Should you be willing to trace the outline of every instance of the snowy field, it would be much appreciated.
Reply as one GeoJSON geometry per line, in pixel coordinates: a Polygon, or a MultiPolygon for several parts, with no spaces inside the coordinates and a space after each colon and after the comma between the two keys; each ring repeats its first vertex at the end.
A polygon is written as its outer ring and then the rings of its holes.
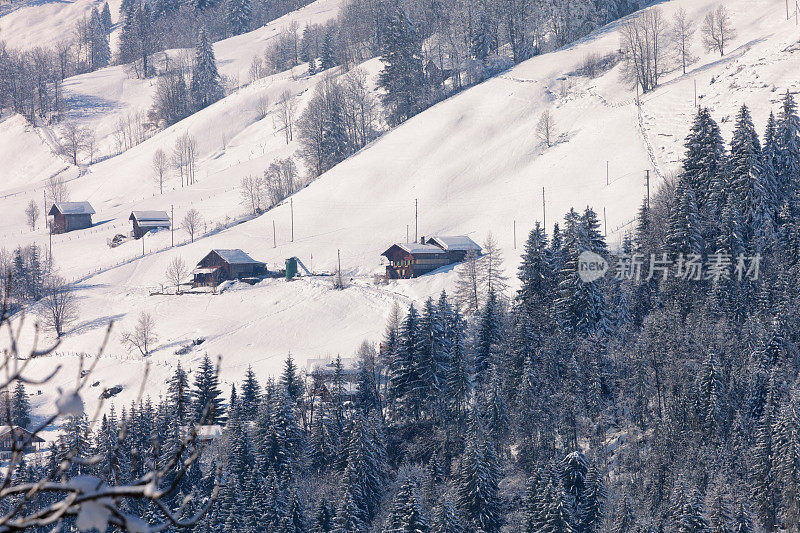
{"type": "MultiPolygon", "coordinates": [[[[262,172],[274,159],[289,156],[297,145],[286,145],[271,118],[258,119],[255,109],[261,95],[274,101],[285,88],[297,95],[301,109],[323,74],[308,78],[300,72],[277,74],[246,87],[128,151],[78,170],[50,151],[48,133],[35,131],[14,117],[0,123],[0,152],[5,158],[0,196],[0,238],[6,248],[33,242],[47,244],[46,232],[25,229],[23,211],[30,198],[41,202],[43,180],[65,167],[73,200],[88,200],[96,207],[95,228],[53,238],[53,256],[65,276],[78,281],[81,320],[59,348],[59,354],[37,364],[42,374],[57,363],[65,366],[56,383],[63,386],[74,380],[79,352],[94,352],[108,320],[115,320],[115,342],[143,310],[156,318],[159,348],[146,360],[113,344],[97,368],[98,388],[121,384],[125,390],[113,401],[118,405],[133,400],[146,361],[152,365],[146,393],[157,398],[177,361],[192,368],[204,354],[224,356],[222,379],[226,392],[251,363],[261,378],[277,372],[289,351],[303,368],[305,358],[351,354],[362,340],[378,341],[394,302],[405,305],[454,288],[455,269],[414,280],[375,285],[373,276],[382,271],[382,251],[414,231],[414,202],[419,201],[419,235],[467,234],[480,243],[491,231],[504,251],[508,273],[514,275],[527,231],[546,217],[549,228],[571,207],[592,206],[605,221],[612,246],[619,243],[646,192],[644,174],[650,169],[654,188],[663,176],[675,172],[694,109],[695,83],[699,102],[710,107],[728,139],[735,111],[747,102],[760,132],[781,91],[799,89],[800,47],[794,20],[785,21],[783,0],[731,0],[726,3],[739,33],[725,57],[703,53],[696,35],[699,60],[686,75],[670,74],[659,88],[641,99],[641,115],[619,65],[595,79],[572,75],[589,53],[612,53],[619,48],[618,25],[611,25],[564,50],[536,57],[409,120],[294,195],[294,241],[290,239],[290,206],[287,202],[260,217],[158,253],[171,242],[169,231],[145,237],[146,256],[142,258],[140,240],[110,250],[105,240],[128,230],[131,209],[175,209],[176,221],[192,206],[201,211],[210,229],[244,214],[236,188],[241,177],[262,172]],[[149,296],[163,282],[168,263],[178,255],[191,267],[212,248],[240,248],[276,269],[294,255],[318,272],[334,270],[340,251],[343,268],[354,280],[345,291],[334,291],[324,275],[295,281],[267,280],[256,286],[237,285],[219,295],[149,296]],[[149,173],[153,151],[170,148],[185,130],[198,138],[199,180],[192,188],[173,187],[159,196],[149,173]],[[554,147],[545,150],[534,133],[539,114],[548,107],[553,112],[559,137],[554,147]],[[175,350],[199,336],[207,341],[186,355],[175,355],[175,350]],[[278,240],[273,248],[273,222],[278,240]]],[[[119,66],[67,80],[68,95],[87,106],[74,111],[76,118],[95,128],[108,150],[110,129],[119,114],[149,106],[153,82],[127,79],[119,66]],[[98,107],[99,94],[113,102],[98,107]]],[[[321,0],[262,29],[216,44],[220,70],[229,77],[245,71],[253,55],[262,53],[268,39],[291,20],[318,22],[336,15],[336,0],[321,0]]],[[[681,6],[696,20],[718,3],[710,0],[675,0],[659,4],[668,18],[681,6]]],[[[46,412],[55,392],[49,388],[34,400],[46,412]]],[[[375,59],[363,66],[373,78],[381,66],[375,59]]],[[[176,231],[176,242],[186,241],[185,232],[176,231]]]]}

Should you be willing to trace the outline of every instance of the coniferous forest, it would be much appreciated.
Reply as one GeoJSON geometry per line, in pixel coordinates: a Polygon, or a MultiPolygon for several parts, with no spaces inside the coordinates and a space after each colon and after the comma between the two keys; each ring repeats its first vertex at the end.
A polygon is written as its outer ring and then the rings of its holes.
{"type": "MultiPolygon", "coordinates": [[[[66,452],[94,459],[73,462],[63,478],[92,475],[117,485],[163,463],[179,446],[181,432],[195,419],[220,425],[224,430],[174,486],[166,500],[187,517],[205,504],[219,479],[220,487],[208,512],[192,528],[197,531],[296,532],[559,532],[750,532],[797,531],[800,526],[800,356],[798,349],[800,276],[800,124],[794,99],[788,91],[760,137],[746,105],[737,114],[732,138],[726,142],[710,110],[700,107],[686,139],[682,171],[642,204],[634,229],[615,250],[606,243],[593,209],[572,210],[549,233],[538,224],[528,237],[518,273],[520,289],[512,294],[496,262],[482,270],[479,309],[466,316],[457,294],[433,295],[425,304],[397,311],[380,339],[370,339],[358,349],[357,386],[349,389],[340,357],[325,395],[287,358],[280,379],[264,379],[250,371],[229,391],[221,390],[214,362],[208,358],[190,377],[179,365],[164,397],[115,408],[91,431],[85,416],[70,418],[46,464],[20,465],[17,481],[40,479],[63,463],[66,452]],[[581,253],[595,252],[612,265],[605,278],[589,283],[580,278],[581,253]],[[123,427],[123,446],[115,445],[123,427]]],[[[120,507],[148,520],[157,512],[152,503],[122,502],[120,507]]],[[[23,386],[13,393],[15,416],[28,416],[30,407],[23,386]]],[[[34,508],[50,503],[46,491],[25,505],[34,508]]],[[[3,513],[16,502],[5,498],[3,513]]]]}

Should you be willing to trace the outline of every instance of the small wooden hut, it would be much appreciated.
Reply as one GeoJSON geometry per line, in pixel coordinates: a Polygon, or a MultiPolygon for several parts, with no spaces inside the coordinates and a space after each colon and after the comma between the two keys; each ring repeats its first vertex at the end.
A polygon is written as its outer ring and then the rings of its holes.
{"type": "Polygon", "coordinates": [[[239,279],[262,276],[266,273],[266,264],[253,259],[243,251],[239,249],[215,249],[210,252],[200,261],[192,272],[194,279],[194,286],[210,286],[214,287],[227,280],[239,279]]]}
{"type": "Polygon", "coordinates": [[[133,235],[135,239],[139,239],[147,233],[158,228],[170,228],[171,224],[169,215],[164,211],[133,211],[129,218],[133,226],[133,235]]]}
{"type": "Polygon", "coordinates": [[[47,215],[54,217],[51,223],[52,233],[56,234],[88,228],[92,226],[92,216],[95,212],[90,203],[85,201],[79,202],[55,202],[49,211],[47,215]]]}

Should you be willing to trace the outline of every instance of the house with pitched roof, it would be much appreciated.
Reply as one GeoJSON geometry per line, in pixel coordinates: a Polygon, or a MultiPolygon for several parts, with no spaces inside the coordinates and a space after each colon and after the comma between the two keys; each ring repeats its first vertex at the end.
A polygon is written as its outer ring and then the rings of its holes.
{"type": "Polygon", "coordinates": [[[52,233],[56,234],[88,228],[92,226],[92,216],[95,211],[89,202],[83,201],[79,202],[55,202],[47,214],[53,217],[51,224],[51,229],[52,233]]]}
{"type": "Polygon", "coordinates": [[[473,252],[479,256],[482,248],[467,236],[434,236],[427,239],[423,236],[418,243],[398,243],[394,244],[382,254],[389,262],[386,268],[386,274],[389,279],[407,279],[417,277],[445,266],[464,261],[468,253],[473,252]]]}
{"type": "Polygon", "coordinates": [[[255,260],[240,249],[215,249],[210,252],[200,261],[192,272],[194,286],[208,286],[215,287],[224,281],[229,280],[259,277],[266,273],[266,264],[255,260]]]}
{"type": "Polygon", "coordinates": [[[164,211],[144,211],[138,210],[132,212],[129,218],[133,226],[133,235],[135,239],[139,239],[150,231],[160,228],[170,228],[171,222],[168,214],[164,211]]]}

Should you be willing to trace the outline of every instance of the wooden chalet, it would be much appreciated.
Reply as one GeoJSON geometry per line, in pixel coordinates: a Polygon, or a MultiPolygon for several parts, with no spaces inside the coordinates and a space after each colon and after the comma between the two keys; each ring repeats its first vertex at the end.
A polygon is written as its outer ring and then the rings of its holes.
{"type": "Polygon", "coordinates": [[[15,447],[15,442],[17,447],[22,447],[24,453],[28,453],[40,450],[41,445],[45,440],[37,436],[35,436],[29,431],[19,426],[12,426],[4,425],[0,427],[0,457],[8,457],[13,451],[15,447]]]}
{"type": "Polygon", "coordinates": [[[88,228],[92,226],[92,216],[95,212],[90,203],[85,201],[80,202],[55,202],[47,214],[54,217],[51,224],[52,233],[56,234],[88,228]]]}
{"type": "Polygon", "coordinates": [[[266,273],[266,264],[253,259],[240,249],[215,249],[210,252],[200,261],[192,272],[194,286],[210,286],[214,287],[227,280],[248,278],[261,276],[266,273]]]}
{"type": "Polygon", "coordinates": [[[164,211],[133,211],[129,218],[133,226],[133,235],[135,239],[139,239],[150,231],[160,228],[171,228],[171,223],[169,215],[164,211]]]}
{"type": "Polygon", "coordinates": [[[435,236],[427,239],[423,236],[419,243],[398,243],[393,245],[381,255],[389,260],[386,270],[387,277],[391,279],[407,279],[417,277],[445,266],[463,261],[470,251],[480,254],[482,248],[467,236],[435,236]]]}
{"type": "MultiPolygon", "coordinates": [[[[325,401],[330,401],[332,398],[337,372],[334,358],[309,359],[306,364],[306,374],[312,379],[314,395],[325,401]]],[[[340,358],[341,367],[339,376],[341,380],[340,387],[341,400],[346,402],[355,400],[358,392],[358,379],[360,371],[358,358],[340,358]]]]}

